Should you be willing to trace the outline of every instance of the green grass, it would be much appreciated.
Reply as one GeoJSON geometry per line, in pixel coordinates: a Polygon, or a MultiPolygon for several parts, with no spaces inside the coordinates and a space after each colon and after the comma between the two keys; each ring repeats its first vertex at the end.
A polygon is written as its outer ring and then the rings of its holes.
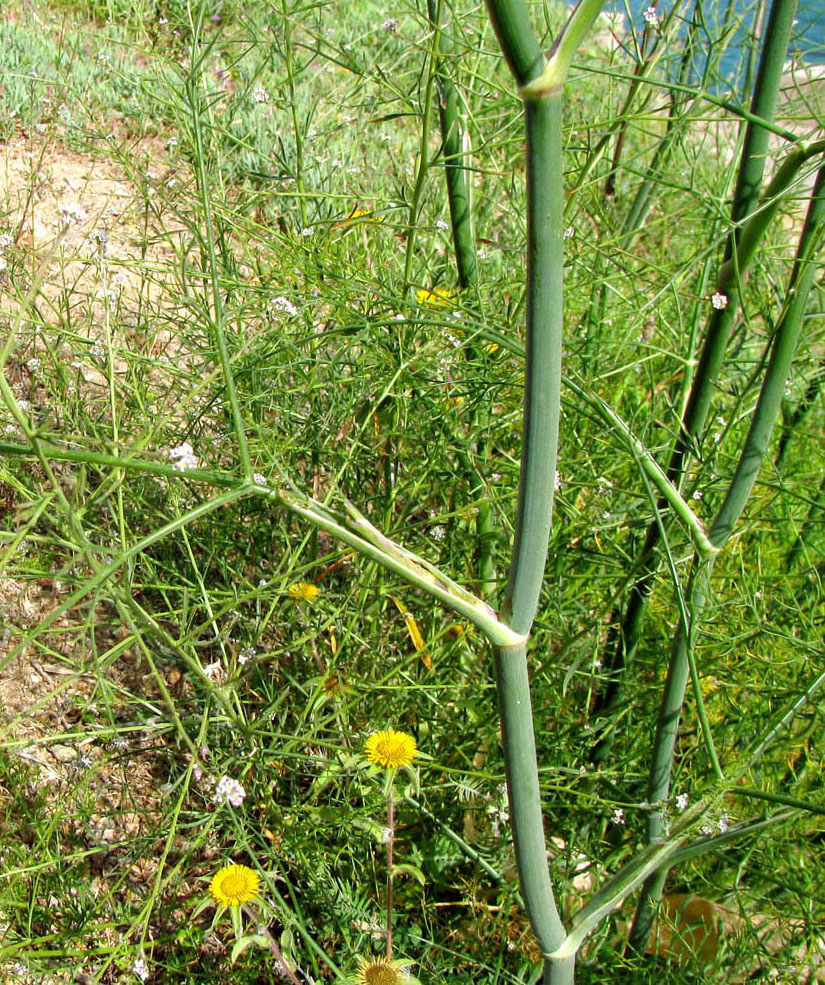
{"type": "MultiPolygon", "coordinates": [[[[29,3],[1,21],[0,153],[52,154],[127,177],[131,196],[119,216],[100,198],[60,242],[31,237],[33,205],[23,215],[14,189],[0,205],[0,230],[16,238],[4,251],[2,326],[17,333],[3,357],[5,377],[26,412],[28,433],[64,448],[168,463],[168,451],[187,441],[210,474],[239,479],[241,459],[214,332],[213,273],[252,469],[278,488],[284,475],[320,500],[351,500],[377,527],[472,589],[478,582],[474,517],[482,498],[495,506],[497,575],[504,578],[516,501],[523,387],[524,205],[520,111],[483,10],[461,7],[451,63],[473,152],[473,208],[479,259],[478,295],[433,308],[416,302],[413,290],[456,287],[435,115],[406,291],[405,254],[425,91],[420,75],[430,44],[425,10],[231,3],[204,7],[203,45],[192,59],[193,26],[185,3],[29,3]],[[110,237],[104,259],[85,238],[96,228],[110,237]]],[[[153,982],[280,981],[268,953],[249,948],[230,972],[231,923],[196,911],[214,871],[228,859],[255,867],[266,885],[265,921],[286,956],[317,981],[337,981],[382,947],[385,801],[360,756],[368,732],[390,726],[416,734],[419,788],[397,793],[396,859],[421,871],[395,877],[395,948],[421,981],[536,982],[539,957],[517,898],[489,649],[441,605],[255,494],[185,523],[93,585],[94,572],[215,494],[209,483],[76,461],[50,465],[6,454],[0,461],[0,654],[26,639],[27,651],[0,670],[0,970],[41,980],[133,981],[132,963],[144,954],[153,982]],[[220,776],[238,778],[247,794],[240,809],[211,801],[220,776]],[[417,652],[396,599],[411,611],[427,646],[417,652]],[[42,618],[84,587],[89,590],[43,631],[42,618]],[[312,603],[288,595],[299,580],[319,586],[312,603]],[[482,856],[474,862],[448,830],[482,856]]],[[[609,403],[658,458],[666,462],[727,230],[727,113],[706,104],[676,147],[633,247],[622,243],[622,221],[662,127],[663,95],[644,89],[627,112],[629,128],[612,201],[602,195],[611,155],[588,165],[590,151],[617,121],[634,66],[629,54],[588,43],[569,87],[565,135],[570,234],[566,241],[566,374],[609,403]],[[605,316],[590,316],[606,283],[605,316]]],[[[550,861],[566,915],[581,897],[569,884],[580,852],[599,874],[615,872],[645,838],[644,790],[653,726],[692,547],[680,527],[666,527],[678,587],[663,568],[634,662],[611,759],[596,776],[589,762],[608,634],[652,512],[650,490],[621,440],[569,389],[563,395],[559,494],[530,662],[547,833],[566,843],[550,861]]],[[[736,764],[821,672],[823,528],[815,498],[824,463],[822,395],[795,428],[781,469],[765,466],[735,538],[720,559],[696,654],[716,746],[724,764],[736,764]],[[800,530],[805,546],[787,563],[800,530]]],[[[796,982],[799,947],[813,943],[823,923],[821,815],[802,812],[677,867],[666,889],[713,899],[748,918],[709,971],[695,959],[629,964],[613,917],[584,949],[579,981],[729,981],[760,966],[796,982]],[[757,915],[787,928],[784,947],[758,943],[757,915]]],[[[755,263],[700,455],[686,484],[700,518],[713,518],[737,462],[793,257],[794,237],[777,221],[755,263]]],[[[822,807],[821,699],[815,694],[759,760],[747,783],[822,807]]],[[[712,776],[692,701],[687,704],[672,788],[698,802],[712,776]]],[[[821,277],[786,397],[788,419],[822,369],[821,277]]],[[[729,795],[698,824],[757,819],[780,806],[729,795]]],[[[822,127],[823,107],[812,94],[788,104],[801,133],[822,127]]],[[[0,407],[0,442],[25,440],[9,400],[0,407]]],[[[798,183],[782,210],[798,218],[808,186],[798,183]]],[[[550,8],[545,34],[558,30],[562,13],[550,8]]],[[[84,204],[83,185],[59,198],[84,204]]]]}

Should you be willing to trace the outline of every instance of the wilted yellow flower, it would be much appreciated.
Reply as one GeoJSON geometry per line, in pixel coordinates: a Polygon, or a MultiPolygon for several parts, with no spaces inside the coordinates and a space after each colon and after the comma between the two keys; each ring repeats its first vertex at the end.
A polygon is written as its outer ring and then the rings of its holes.
{"type": "Polygon", "coordinates": [[[365,753],[369,761],[377,765],[390,769],[410,765],[417,753],[415,738],[407,733],[395,730],[383,730],[372,733],[367,739],[365,745],[365,753]]]}
{"type": "Polygon", "coordinates": [[[378,222],[383,221],[383,217],[374,215],[372,210],[354,207],[347,218],[334,224],[331,229],[345,228],[358,220],[362,220],[370,222],[378,222]]]}
{"type": "Polygon", "coordinates": [[[444,288],[435,288],[434,290],[420,289],[416,291],[415,296],[417,303],[431,307],[447,307],[453,302],[457,295],[455,291],[444,288]]]}
{"type": "Polygon", "coordinates": [[[226,906],[236,906],[250,901],[257,895],[260,883],[258,875],[250,868],[243,865],[231,864],[220,869],[213,878],[210,885],[210,893],[219,904],[226,906]]]}
{"type": "Polygon", "coordinates": [[[409,962],[393,961],[383,957],[368,959],[358,958],[358,970],[352,981],[357,985],[417,985],[417,979],[411,977],[408,972],[409,962]]]}
{"type": "Polygon", "coordinates": [[[300,600],[313,601],[321,591],[316,585],[306,582],[298,582],[289,586],[288,590],[288,594],[292,599],[300,600]]]}
{"type": "Polygon", "coordinates": [[[473,626],[469,624],[467,625],[460,623],[454,623],[448,626],[447,631],[448,636],[453,639],[460,639],[474,634],[474,630],[473,626]]]}

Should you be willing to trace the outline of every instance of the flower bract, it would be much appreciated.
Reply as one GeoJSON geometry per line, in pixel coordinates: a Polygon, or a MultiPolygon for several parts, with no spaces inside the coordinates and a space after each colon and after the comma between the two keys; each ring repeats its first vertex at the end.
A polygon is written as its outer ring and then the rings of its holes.
{"type": "Polygon", "coordinates": [[[415,738],[407,733],[395,730],[383,730],[372,733],[367,739],[365,745],[365,752],[368,760],[372,763],[390,769],[410,765],[417,753],[415,738]]]}
{"type": "Polygon", "coordinates": [[[213,878],[210,884],[210,893],[219,904],[226,906],[236,906],[251,901],[258,893],[260,882],[258,875],[250,868],[243,865],[231,864],[220,869],[213,878]]]}

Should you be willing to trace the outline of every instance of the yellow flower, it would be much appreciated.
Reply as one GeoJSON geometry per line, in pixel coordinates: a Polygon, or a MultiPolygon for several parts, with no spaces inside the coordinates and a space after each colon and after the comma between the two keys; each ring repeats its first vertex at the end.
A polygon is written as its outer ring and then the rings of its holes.
{"type": "Polygon", "coordinates": [[[435,288],[434,290],[420,289],[416,291],[415,296],[417,303],[431,307],[447,307],[453,302],[456,297],[456,292],[452,290],[443,288],[435,288]]]}
{"type": "Polygon", "coordinates": [[[251,900],[257,895],[260,883],[258,875],[250,868],[243,865],[231,864],[220,869],[213,878],[210,885],[210,893],[219,904],[226,906],[237,906],[251,900]]]}
{"type": "Polygon", "coordinates": [[[336,223],[332,227],[333,230],[347,227],[358,220],[362,220],[370,222],[379,222],[383,221],[383,217],[374,215],[372,210],[354,207],[346,218],[336,223]]]}
{"type": "Polygon", "coordinates": [[[415,739],[407,733],[394,730],[385,730],[372,733],[367,739],[365,745],[365,752],[368,760],[372,763],[390,769],[410,765],[417,753],[415,739]]]}
{"type": "Polygon", "coordinates": [[[407,971],[409,963],[400,961],[391,961],[383,957],[370,959],[358,958],[358,970],[352,981],[357,985],[417,985],[417,979],[412,978],[407,971]]]}
{"type": "Polygon", "coordinates": [[[500,347],[498,343],[493,342],[489,342],[484,345],[484,350],[486,353],[491,355],[498,351],[500,347]]]}
{"type": "Polygon", "coordinates": [[[460,623],[453,623],[447,627],[447,635],[453,639],[460,639],[474,634],[474,629],[472,625],[467,625],[460,623]]]}
{"type": "Polygon", "coordinates": [[[288,590],[288,594],[292,599],[300,600],[313,601],[318,595],[320,590],[316,585],[306,582],[298,582],[289,586],[288,590]]]}

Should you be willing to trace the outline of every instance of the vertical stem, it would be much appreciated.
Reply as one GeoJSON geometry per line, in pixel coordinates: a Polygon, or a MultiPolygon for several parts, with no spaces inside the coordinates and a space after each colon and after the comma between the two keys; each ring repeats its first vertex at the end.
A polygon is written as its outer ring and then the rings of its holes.
{"type": "Polygon", "coordinates": [[[526,166],[528,223],[527,230],[527,322],[525,388],[518,514],[508,583],[502,615],[517,632],[528,634],[538,605],[552,517],[560,406],[562,325],[563,217],[562,91],[525,104],[527,149],[526,166]]]}
{"type": "MultiPolygon", "coordinates": [[[[767,456],[768,444],[779,413],[784,388],[804,321],[804,311],[817,267],[814,259],[825,212],[825,166],[818,173],[790,278],[786,303],[772,342],[771,355],[748,433],[727,493],[709,531],[709,539],[720,550],[727,542],[748,501],[759,471],[767,456]]],[[[653,807],[648,818],[647,836],[648,844],[662,838],[665,828],[664,803],[667,798],[679,723],[695,640],[710,589],[713,561],[695,559],[688,591],[687,625],[680,628],[675,640],[660,709],[648,782],[648,800],[653,807]]],[[[668,869],[663,869],[652,874],[644,884],[629,941],[630,949],[644,951],[668,869]]]]}
{"type": "Polygon", "coordinates": [[[450,56],[452,44],[440,20],[440,0],[427,0],[428,12],[431,26],[434,32],[434,46],[435,74],[439,95],[439,113],[441,128],[443,156],[459,285],[462,290],[475,287],[476,277],[476,263],[465,152],[463,145],[463,135],[459,110],[459,99],[455,84],[445,68],[445,60],[450,56]]]}
{"type": "MultiPolygon", "coordinates": [[[[452,46],[444,27],[440,24],[441,6],[439,0],[427,0],[428,13],[434,36],[435,77],[438,86],[442,149],[458,281],[461,290],[472,293],[471,302],[477,300],[477,267],[472,218],[470,188],[457,88],[445,67],[445,59],[449,56],[452,46]]],[[[479,466],[475,468],[469,456],[465,456],[467,476],[471,484],[471,496],[479,496],[475,525],[478,559],[479,593],[484,597],[494,593],[497,584],[494,557],[496,523],[493,507],[487,495],[487,462],[489,451],[486,435],[489,419],[489,397],[485,389],[478,399],[471,423],[471,433],[483,437],[473,440],[473,457],[479,466]]],[[[483,347],[477,343],[467,346],[467,356],[473,363],[484,359],[483,347]]]]}
{"type": "MultiPolygon", "coordinates": [[[[527,323],[525,392],[518,516],[502,617],[517,632],[528,635],[536,612],[544,572],[552,513],[560,405],[562,321],[562,233],[563,211],[562,168],[562,90],[543,99],[525,102],[527,146],[527,323]]],[[[522,893],[532,927],[543,953],[549,954],[559,946],[566,935],[555,901],[547,863],[525,645],[495,649],[497,689],[516,857],[522,893]]],[[[548,960],[545,975],[568,974],[548,960]]]]}
{"type": "MultiPolygon", "coordinates": [[[[677,486],[682,477],[687,457],[694,452],[702,433],[716,387],[716,379],[720,370],[738,309],[740,284],[746,270],[746,265],[737,262],[736,250],[739,240],[739,226],[757,207],[770,133],[762,126],[749,121],[746,129],[731,214],[732,231],[728,240],[717,284],[719,291],[728,297],[727,307],[714,310],[709,318],[697,367],[681,420],[679,434],[673,449],[667,471],[668,476],[677,486]]],[[[611,661],[612,682],[609,703],[614,706],[621,689],[620,678],[638,643],[657,566],[657,550],[661,534],[658,518],[654,518],[649,525],[637,562],[639,573],[632,584],[611,661]]],[[[750,108],[751,113],[768,121],[773,121],[784,61],[790,37],[797,0],[774,0],[763,35],[759,67],[750,108]]],[[[597,761],[603,761],[610,747],[609,742],[597,745],[593,753],[597,761]]],[[[659,501],[657,510],[665,509],[665,502],[659,501]]]]}
{"type": "Polygon", "coordinates": [[[203,101],[200,87],[202,83],[200,75],[203,70],[203,56],[200,51],[200,39],[203,15],[202,5],[197,22],[193,27],[193,38],[190,68],[185,87],[192,116],[192,129],[196,147],[196,177],[200,200],[203,207],[209,268],[209,276],[212,298],[212,319],[227,396],[230,406],[234,429],[245,477],[249,480],[253,474],[245,427],[236,389],[224,327],[225,316],[221,294],[215,243],[215,233],[202,124],[203,101]]]}
{"type": "MultiPolygon", "coordinates": [[[[416,234],[416,228],[420,203],[426,182],[429,160],[428,142],[430,136],[435,69],[439,36],[437,31],[432,32],[432,47],[428,63],[428,68],[425,87],[421,128],[421,138],[414,182],[408,216],[404,277],[404,291],[408,289],[412,281],[412,267],[416,234]]],[[[436,24],[440,18],[441,0],[437,0],[436,24]]]]}
{"type": "Polygon", "coordinates": [[[386,904],[387,908],[386,937],[386,953],[388,962],[392,960],[392,929],[393,907],[393,858],[394,836],[394,810],[392,782],[390,779],[387,796],[387,897],[386,904]]]}
{"type": "Polygon", "coordinates": [[[281,0],[281,11],[283,20],[284,42],[283,48],[289,96],[289,101],[295,144],[295,181],[299,199],[299,206],[302,229],[308,225],[308,218],[304,179],[303,148],[303,138],[298,113],[295,86],[291,14],[289,10],[287,0],[281,0]]]}

